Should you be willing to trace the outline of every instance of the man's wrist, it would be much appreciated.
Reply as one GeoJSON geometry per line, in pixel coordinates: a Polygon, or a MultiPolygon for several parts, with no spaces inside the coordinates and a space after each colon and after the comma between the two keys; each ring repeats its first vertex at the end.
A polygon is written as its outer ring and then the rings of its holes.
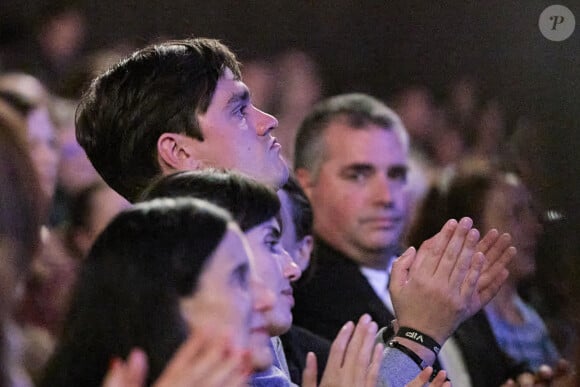
{"type": "Polygon", "coordinates": [[[411,359],[421,370],[430,365],[424,361],[421,357],[409,348],[402,344],[396,339],[392,339],[387,343],[388,347],[396,349],[403,353],[411,359]]]}
{"type": "Polygon", "coordinates": [[[440,344],[434,339],[428,335],[422,332],[412,328],[403,326],[396,330],[395,336],[407,338],[423,346],[433,352],[437,356],[441,348],[441,344],[440,344]]]}
{"type": "Polygon", "coordinates": [[[389,341],[396,341],[410,350],[422,359],[422,362],[427,366],[432,365],[435,361],[436,357],[434,353],[430,350],[414,341],[404,337],[396,337],[389,341]]]}

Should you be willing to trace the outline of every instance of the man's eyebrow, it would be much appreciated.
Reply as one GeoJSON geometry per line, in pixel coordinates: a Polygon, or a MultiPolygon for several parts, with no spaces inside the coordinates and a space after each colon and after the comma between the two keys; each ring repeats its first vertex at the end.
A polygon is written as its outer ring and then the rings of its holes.
{"type": "Polygon", "coordinates": [[[233,92],[227,103],[228,107],[229,106],[235,105],[241,102],[245,102],[249,101],[250,97],[249,89],[245,88],[242,90],[237,92],[233,92]]]}
{"type": "Polygon", "coordinates": [[[394,165],[389,168],[389,172],[401,173],[401,172],[405,173],[408,172],[409,168],[407,165],[401,164],[396,164],[398,165],[394,165]]]}
{"type": "Polygon", "coordinates": [[[375,169],[375,168],[372,164],[364,163],[355,163],[344,166],[341,171],[344,172],[356,172],[371,171],[375,169]]]}

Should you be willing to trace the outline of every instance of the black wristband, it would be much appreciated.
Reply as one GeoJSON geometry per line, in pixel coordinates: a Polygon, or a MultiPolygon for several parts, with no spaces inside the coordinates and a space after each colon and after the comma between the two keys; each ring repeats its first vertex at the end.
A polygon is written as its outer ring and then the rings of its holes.
{"type": "Polygon", "coordinates": [[[421,332],[411,328],[407,327],[400,327],[395,336],[398,337],[403,337],[411,340],[427,348],[432,351],[436,355],[438,355],[441,348],[438,342],[429,336],[421,332]]]}
{"type": "Polygon", "coordinates": [[[418,355],[413,351],[396,340],[393,339],[388,342],[388,346],[392,348],[394,348],[402,352],[414,361],[421,370],[423,370],[428,364],[418,355]]]}

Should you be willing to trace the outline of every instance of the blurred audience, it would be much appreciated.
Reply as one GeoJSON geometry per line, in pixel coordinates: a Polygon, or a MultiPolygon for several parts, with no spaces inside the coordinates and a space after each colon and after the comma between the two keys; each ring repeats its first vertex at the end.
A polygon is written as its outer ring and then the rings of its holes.
{"type": "Polygon", "coordinates": [[[294,142],[298,126],[314,104],[323,96],[323,85],[318,69],[318,65],[312,56],[306,52],[295,48],[289,48],[268,59],[253,59],[243,63],[242,72],[244,81],[252,92],[252,101],[254,105],[265,111],[272,112],[278,120],[279,124],[276,130],[275,135],[282,146],[282,153],[285,159],[291,165],[294,157],[294,142]]]}
{"type": "Polygon", "coordinates": [[[99,180],[85,188],[75,196],[72,202],[69,220],[65,226],[64,233],[65,244],[70,255],[77,260],[83,260],[96,238],[114,217],[123,210],[130,207],[130,203],[115,191],[103,182],[99,180]]]}
{"type": "Polygon", "coordinates": [[[49,215],[55,191],[59,158],[57,139],[54,124],[49,113],[49,108],[52,98],[41,83],[34,77],[20,72],[0,75],[0,100],[6,102],[20,114],[25,123],[23,135],[27,140],[28,151],[33,163],[34,171],[40,182],[42,197],[42,215],[38,218],[44,226],[41,231],[41,247],[33,258],[21,301],[16,312],[16,318],[24,334],[24,349],[25,367],[34,376],[43,366],[54,345],[68,302],[69,293],[75,277],[76,264],[67,253],[60,239],[49,227],[49,215]]]}
{"type": "Polygon", "coordinates": [[[12,322],[14,310],[17,306],[29,274],[30,264],[40,245],[40,222],[42,210],[42,193],[29,152],[25,136],[26,124],[22,117],[8,105],[0,100],[0,325],[0,386],[32,386],[30,379],[22,367],[22,339],[19,331],[12,322]]]}
{"type": "Polygon", "coordinates": [[[59,159],[56,190],[53,202],[49,221],[52,226],[58,226],[67,222],[70,218],[71,207],[73,198],[85,189],[101,179],[92,165],[81,146],[78,143],[76,139],[74,119],[77,103],[71,100],[57,99],[52,105],[51,114],[56,124],[59,152],[59,159]]]}

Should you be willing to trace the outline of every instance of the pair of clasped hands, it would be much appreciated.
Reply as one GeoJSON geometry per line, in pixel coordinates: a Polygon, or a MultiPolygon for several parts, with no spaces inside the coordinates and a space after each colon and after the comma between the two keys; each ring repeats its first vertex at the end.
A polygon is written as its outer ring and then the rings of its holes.
{"type": "MultiPolygon", "coordinates": [[[[399,326],[411,327],[428,335],[442,345],[459,325],[478,311],[493,298],[508,276],[506,265],[516,253],[509,234],[500,234],[495,228],[480,239],[480,234],[468,217],[459,221],[449,220],[437,234],[423,243],[418,250],[412,247],[395,260],[391,274],[390,291],[399,326]]],[[[177,352],[154,385],[158,387],[172,386],[179,387],[205,386],[210,387],[247,385],[250,372],[246,352],[229,348],[228,334],[218,335],[196,330],[177,352]]],[[[382,344],[374,344],[378,325],[367,315],[363,315],[355,326],[351,321],[345,324],[332,344],[327,364],[319,387],[374,387],[379,377],[380,365],[384,355],[382,344]]],[[[142,387],[146,378],[147,370],[146,354],[136,348],[125,361],[114,360],[104,382],[103,387],[142,387]]],[[[407,386],[420,387],[428,383],[430,387],[451,386],[443,370],[429,383],[433,369],[427,366],[407,386]]],[[[302,387],[317,387],[317,371],[315,354],[308,353],[302,387]]],[[[406,338],[397,338],[400,342],[416,353],[430,365],[435,359],[435,355],[428,349],[406,338]]]]}

